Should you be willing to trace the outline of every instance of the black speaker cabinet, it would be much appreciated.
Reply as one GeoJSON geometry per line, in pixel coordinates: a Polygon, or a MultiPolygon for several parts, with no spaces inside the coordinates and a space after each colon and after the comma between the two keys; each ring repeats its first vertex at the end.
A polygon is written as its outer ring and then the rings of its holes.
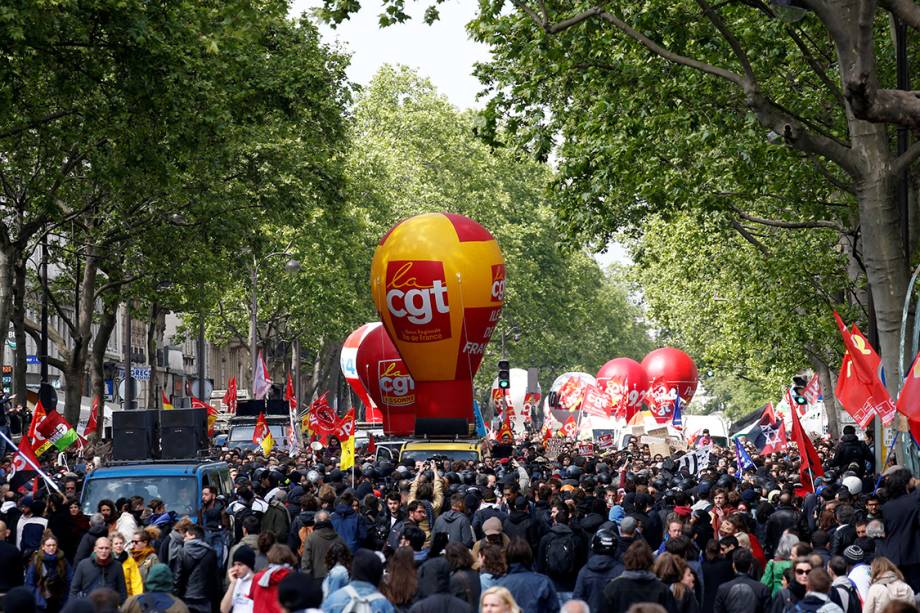
{"type": "Polygon", "coordinates": [[[156,459],[157,455],[157,410],[120,410],[112,412],[112,427],[113,437],[112,456],[116,461],[156,459]]]}
{"type": "Polygon", "coordinates": [[[161,416],[160,440],[161,458],[166,459],[196,458],[199,450],[208,448],[207,431],[207,411],[203,409],[177,409],[162,411],[161,416]]]}

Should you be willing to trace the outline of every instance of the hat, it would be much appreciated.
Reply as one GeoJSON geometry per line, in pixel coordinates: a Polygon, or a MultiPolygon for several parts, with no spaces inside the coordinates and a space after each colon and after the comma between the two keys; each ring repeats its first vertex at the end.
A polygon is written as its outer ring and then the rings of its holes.
{"type": "Polygon", "coordinates": [[[501,520],[497,517],[491,517],[485,521],[482,528],[484,533],[488,535],[502,534],[502,524],[501,520]]]}
{"type": "Polygon", "coordinates": [[[146,578],[143,583],[147,592],[170,592],[173,587],[174,578],[171,570],[168,565],[161,563],[155,563],[150,568],[146,578]]]}
{"type": "Polygon", "coordinates": [[[251,569],[255,567],[256,555],[253,549],[246,545],[242,545],[234,551],[231,562],[231,564],[238,562],[247,566],[251,569]]]}
{"type": "Polygon", "coordinates": [[[291,611],[318,608],[321,604],[323,599],[322,588],[322,581],[300,572],[293,572],[285,576],[278,585],[278,602],[286,609],[291,611]]]}
{"type": "Polygon", "coordinates": [[[618,505],[614,505],[611,509],[609,515],[609,519],[618,525],[624,519],[625,515],[625,511],[622,506],[618,505]]]}
{"type": "Polygon", "coordinates": [[[757,493],[754,489],[750,488],[743,491],[741,495],[741,500],[749,504],[757,501],[759,497],[757,493]]]}
{"type": "Polygon", "coordinates": [[[844,557],[848,563],[855,564],[863,561],[865,556],[863,549],[857,545],[851,545],[845,549],[844,553],[844,557]]]}

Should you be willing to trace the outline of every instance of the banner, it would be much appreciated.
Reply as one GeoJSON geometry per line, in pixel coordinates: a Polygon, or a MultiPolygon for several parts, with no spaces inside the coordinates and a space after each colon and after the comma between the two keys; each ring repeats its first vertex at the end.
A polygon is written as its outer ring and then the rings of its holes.
{"type": "Polygon", "coordinates": [[[594,385],[590,385],[585,388],[581,409],[584,415],[602,418],[607,418],[608,414],[607,410],[609,402],[609,397],[594,385]]]}

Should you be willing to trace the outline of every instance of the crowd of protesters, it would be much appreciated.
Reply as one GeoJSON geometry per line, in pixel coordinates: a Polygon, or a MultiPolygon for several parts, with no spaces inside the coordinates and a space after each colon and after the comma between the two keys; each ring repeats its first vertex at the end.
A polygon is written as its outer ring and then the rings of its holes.
{"type": "MultiPolygon", "coordinates": [[[[575,453],[574,445],[549,446],[540,438],[485,444],[482,461],[392,462],[359,456],[355,471],[338,470],[338,455],[330,449],[296,456],[217,450],[213,456],[228,462],[234,490],[229,499],[203,487],[199,517],[180,516],[157,499],[102,500],[88,517],[79,502],[83,474],[94,465],[77,460],[74,473],[64,473],[59,491],[17,492],[0,485],[0,588],[4,611],[71,611],[268,612],[321,610],[329,613],[410,611],[414,613],[482,611],[486,613],[620,611],[683,613],[892,613],[915,612],[920,582],[920,492],[909,470],[892,464],[876,472],[871,451],[849,427],[839,441],[816,440],[825,476],[802,478],[795,448],[765,456],[747,444],[755,465],[739,472],[734,449],[712,446],[708,465],[691,469],[632,441],[627,449],[586,456],[575,453]]],[[[12,470],[9,453],[0,466],[3,482],[12,470]]]]}

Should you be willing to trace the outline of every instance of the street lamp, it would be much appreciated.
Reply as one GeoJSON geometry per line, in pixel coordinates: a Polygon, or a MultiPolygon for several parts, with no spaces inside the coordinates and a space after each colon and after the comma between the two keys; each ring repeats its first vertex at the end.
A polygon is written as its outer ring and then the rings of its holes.
{"type": "Polygon", "coordinates": [[[250,330],[251,374],[251,381],[255,381],[255,375],[258,365],[257,343],[258,305],[257,301],[258,295],[258,272],[260,264],[273,257],[283,256],[289,258],[285,265],[285,271],[292,274],[300,270],[301,266],[300,261],[292,258],[288,250],[286,250],[267,254],[260,259],[253,256],[251,272],[251,307],[250,330]]]}

